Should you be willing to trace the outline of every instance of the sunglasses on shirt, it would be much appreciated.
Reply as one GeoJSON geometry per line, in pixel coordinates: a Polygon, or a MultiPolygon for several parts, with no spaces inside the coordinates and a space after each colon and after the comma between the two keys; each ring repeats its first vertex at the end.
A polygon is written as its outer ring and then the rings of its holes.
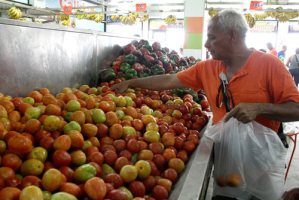
{"type": "Polygon", "coordinates": [[[222,71],[219,75],[220,81],[220,85],[218,89],[218,93],[216,97],[216,105],[219,109],[220,108],[224,105],[226,110],[226,112],[228,112],[234,107],[234,103],[232,95],[229,89],[228,88],[228,81],[226,76],[222,71]]]}

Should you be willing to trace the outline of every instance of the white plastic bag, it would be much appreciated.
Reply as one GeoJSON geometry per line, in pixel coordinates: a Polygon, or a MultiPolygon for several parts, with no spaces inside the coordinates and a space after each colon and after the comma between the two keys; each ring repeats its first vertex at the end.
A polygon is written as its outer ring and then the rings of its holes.
{"type": "Polygon", "coordinates": [[[286,152],[277,134],[272,130],[256,122],[253,122],[245,124],[232,117],[228,122],[221,122],[211,127],[205,132],[205,136],[213,140],[214,142],[214,178],[224,177],[226,178],[232,174],[237,174],[240,178],[240,184],[236,187],[225,186],[221,187],[215,183],[214,191],[214,195],[219,195],[231,197],[243,200],[248,200],[252,195],[262,200],[276,200],[280,199],[284,191],[284,163],[286,152]]]}
{"type": "Polygon", "coordinates": [[[282,123],[283,127],[283,130],[284,134],[294,134],[299,132],[298,122],[284,122],[282,123]]]}

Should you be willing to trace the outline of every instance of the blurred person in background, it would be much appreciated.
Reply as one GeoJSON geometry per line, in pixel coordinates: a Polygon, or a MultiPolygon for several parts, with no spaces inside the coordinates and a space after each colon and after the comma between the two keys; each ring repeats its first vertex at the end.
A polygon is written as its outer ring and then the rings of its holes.
{"type": "Polygon", "coordinates": [[[296,86],[298,86],[299,80],[299,49],[298,47],[295,51],[295,54],[289,57],[288,62],[287,60],[286,66],[288,67],[291,74],[292,75],[295,82],[296,86]]]}
{"type": "Polygon", "coordinates": [[[266,44],[270,54],[274,55],[274,56],[278,57],[278,54],[276,50],[273,46],[272,43],[269,42],[266,44]]]}
{"type": "MultiPolygon", "coordinates": [[[[115,85],[111,89],[121,93],[131,87],[136,88],[145,88],[155,90],[163,90],[188,87],[198,91],[202,89],[204,90],[212,110],[213,114],[212,122],[215,124],[220,122],[224,119],[226,121],[233,117],[243,123],[247,123],[255,121],[277,132],[281,122],[292,121],[299,121],[299,93],[290,74],[285,66],[278,58],[247,47],[245,42],[248,26],[243,15],[233,10],[222,10],[210,20],[208,24],[207,39],[205,46],[210,53],[212,59],[210,59],[198,62],[189,68],[176,74],[166,74],[128,80],[115,85]],[[221,87],[223,83],[223,75],[227,80],[225,89],[221,87]],[[225,98],[228,90],[231,98],[225,98]],[[227,110],[227,103],[232,107],[227,110]]],[[[250,192],[238,187],[231,188],[220,186],[214,183],[213,200],[235,200],[239,199],[246,200],[276,200],[281,199],[284,192],[284,165],[271,168],[276,177],[269,178],[267,186],[269,188],[266,193],[264,188],[260,192],[268,195],[266,199],[255,196],[250,192]]],[[[215,151],[215,156],[220,153],[215,151]]],[[[222,165],[215,162],[214,165],[222,165]]],[[[259,187],[265,188],[264,184],[259,187]]],[[[258,181],[257,184],[263,184],[258,181]]],[[[282,157],[285,155],[281,152],[282,157]]]]}
{"type": "Polygon", "coordinates": [[[278,57],[284,64],[286,53],[287,47],[288,46],[284,45],[282,46],[282,50],[278,52],[278,57]]]}

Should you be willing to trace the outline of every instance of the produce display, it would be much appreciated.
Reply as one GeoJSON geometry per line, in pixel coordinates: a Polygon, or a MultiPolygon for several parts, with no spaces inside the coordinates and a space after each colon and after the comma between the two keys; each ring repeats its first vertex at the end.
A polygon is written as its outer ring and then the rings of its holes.
{"type": "MultiPolygon", "coordinates": [[[[129,44],[123,47],[122,53],[116,59],[112,64],[112,68],[118,78],[132,79],[138,77],[144,77],[168,73],[175,73],[179,71],[183,70],[194,64],[198,61],[193,56],[189,57],[180,57],[176,51],[171,51],[166,47],[162,48],[160,42],[154,42],[151,46],[148,41],[143,39],[139,41],[135,40],[129,44]]],[[[109,81],[115,78],[111,76],[109,79],[104,79],[101,81],[109,81]]]]}
{"type": "MultiPolygon", "coordinates": [[[[171,51],[166,47],[162,48],[160,42],[154,42],[151,46],[147,40],[143,40],[137,41],[135,40],[123,47],[121,55],[116,58],[116,60],[112,63],[111,68],[106,69],[102,71],[99,75],[99,82],[108,82],[118,78],[130,79],[134,78],[171,73],[176,73],[186,69],[200,60],[196,60],[193,56],[187,57],[180,57],[176,51],[171,51]]],[[[182,98],[186,94],[192,94],[194,101],[199,102],[206,99],[203,93],[198,94],[193,90],[189,88],[180,88],[172,91],[173,94],[182,98]]],[[[206,111],[210,111],[208,105],[202,108],[206,111]]]]}
{"type": "Polygon", "coordinates": [[[171,91],[155,91],[140,89],[129,89],[121,95],[110,90],[110,86],[121,81],[121,78],[108,82],[104,82],[98,87],[90,87],[84,84],[78,88],[64,88],[62,92],[54,95],[46,87],[31,92],[25,97],[11,97],[0,94],[0,199],[10,199],[31,200],[35,199],[65,200],[88,199],[94,200],[107,199],[116,200],[167,199],[177,179],[184,169],[189,157],[201,140],[199,130],[209,121],[206,113],[202,109],[206,101],[202,101],[202,105],[194,101],[190,94],[186,94],[181,98],[173,95],[171,91]]]}

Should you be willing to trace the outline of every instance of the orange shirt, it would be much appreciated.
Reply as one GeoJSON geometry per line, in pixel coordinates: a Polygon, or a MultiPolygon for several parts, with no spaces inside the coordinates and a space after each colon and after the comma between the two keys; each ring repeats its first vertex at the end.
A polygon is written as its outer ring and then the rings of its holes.
{"type": "MultiPolygon", "coordinates": [[[[290,74],[284,65],[280,60],[273,57],[272,55],[253,50],[253,51],[244,65],[229,81],[228,88],[231,93],[235,106],[240,103],[271,103],[278,104],[291,101],[295,102],[299,102],[299,93],[290,74]]],[[[196,91],[200,89],[204,90],[210,104],[213,115],[213,123],[219,122],[224,116],[226,112],[224,105],[219,108],[216,105],[216,98],[220,84],[219,74],[225,71],[225,65],[220,61],[211,59],[205,61],[199,62],[193,66],[176,74],[183,84],[190,87],[196,91]]],[[[280,122],[272,120],[259,116],[256,121],[276,131],[278,130],[280,122]]]]}

